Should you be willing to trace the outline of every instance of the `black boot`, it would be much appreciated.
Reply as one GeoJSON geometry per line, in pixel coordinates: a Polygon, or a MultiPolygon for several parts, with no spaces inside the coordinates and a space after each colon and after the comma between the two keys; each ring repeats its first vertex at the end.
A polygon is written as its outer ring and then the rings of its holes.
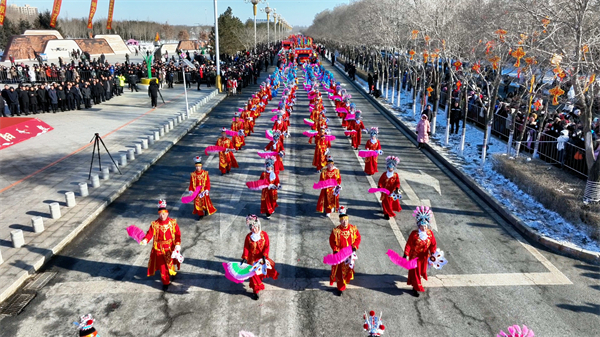
{"type": "Polygon", "coordinates": [[[253,293],[251,297],[252,299],[256,301],[257,300],[259,299],[259,294],[257,293],[253,293]]]}

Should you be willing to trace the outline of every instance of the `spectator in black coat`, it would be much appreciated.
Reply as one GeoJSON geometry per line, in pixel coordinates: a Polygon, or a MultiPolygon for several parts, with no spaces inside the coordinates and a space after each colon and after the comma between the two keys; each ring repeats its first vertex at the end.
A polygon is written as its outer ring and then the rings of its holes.
{"type": "Polygon", "coordinates": [[[13,87],[10,87],[7,93],[8,100],[7,101],[12,116],[18,116],[20,115],[19,110],[18,103],[19,105],[19,98],[18,94],[13,87]]]}
{"type": "Polygon", "coordinates": [[[6,104],[4,99],[1,95],[0,98],[0,112],[3,117],[8,117],[5,112],[5,110],[6,104]]]}
{"type": "Polygon", "coordinates": [[[27,86],[23,86],[25,87],[22,87],[19,93],[19,95],[20,113],[27,115],[29,115],[29,91],[27,86]]]}
{"type": "Polygon", "coordinates": [[[64,112],[66,108],[66,94],[63,87],[61,86],[60,85],[56,91],[56,92],[58,100],[58,107],[62,110],[60,111],[64,112]]]}
{"type": "Polygon", "coordinates": [[[73,88],[71,84],[69,83],[66,88],[65,90],[66,100],[67,110],[72,111],[70,110],[75,110],[75,97],[73,88]]]}
{"type": "Polygon", "coordinates": [[[151,98],[151,104],[153,108],[157,108],[157,102],[159,86],[158,85],[158,80],[155,79],[150,82],[148,90],[148,94],[151,98]]]}
{"type": "Polygon", "coordinates": [[[462,111],[459,105],[459,101],[454,101],[450,111],[450,134],[454,134],[454,133],[458,134],[459,130],[459,123],[461,119],[462,113],[462,111]]]}
{"type": "Polygon", "coordinates": [[[29,107],[30,111],[34,114],[37,114],[38,112],[38,108],[37,93],[34,87],[32,87],[27,91],[29,98],[29,107]]]}
{"type": "Polygon", "coordinates": [[[53,86],[48,89],[48,97],[49,105],[51,106],[53,113],[56,113],[56,111],[58,108],[58,96],[56,90],[54,86],[53,86]]]}
{"type": "Polygon", "coordinates": [[[38,88],[36,92],[38,100],[38,106],[41,111],[45,112],[49,112],[48,97],[47,98],[48,95],[45,84],[44,85],[38,86],[38,88]]]}
{"type": "Polygon", "coordinates": [[[81,91],[83,98],[85,108],[87,109],[91,108],[92,104],[92,100],[91,102],[92,96],[92,91],[88,82],[86,82],[81,90],[81,91]]]}

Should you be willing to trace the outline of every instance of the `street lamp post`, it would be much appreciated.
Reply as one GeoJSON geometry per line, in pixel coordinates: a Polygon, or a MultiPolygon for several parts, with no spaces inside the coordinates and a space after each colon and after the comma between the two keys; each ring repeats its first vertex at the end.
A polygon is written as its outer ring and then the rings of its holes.
{"type": "Polygon", "coordinates": [[[217,0],[214,0],[214,7],[215,29],[215,53],[216,59],[215,57],[216,63],[216,84],[217,88],[221,93],[221,88],[220,67],[219,46],[219,38],[218,23],[218,19],[217,0]]]}
{"type": "Polygon", "coordinates": [[[270,40],[270,30],[269,26],[270,20],[270,13],[275,10],[272,10],[269,6],[267,2],[267,6],[263,9],[260,10],[263,11],[267,14],[267,48],[269,48],[270,40]]]}
{"type": "Polygon", "coordinates": [[[256,54],[257,46],[257,32],[256,23],[257,9],[257,5],[264,0],[245,0],[246,3],[249,3],[248,2],[253,4],[254,25],[254,51],[256,54]]]}

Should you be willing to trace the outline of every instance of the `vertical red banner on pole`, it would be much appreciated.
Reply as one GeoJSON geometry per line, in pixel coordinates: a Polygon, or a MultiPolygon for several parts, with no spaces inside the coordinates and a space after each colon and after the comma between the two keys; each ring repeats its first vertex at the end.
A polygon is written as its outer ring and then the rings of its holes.
{"type": "Polygon", "coordinates": [[[97,7],[97,1],[99,0],[91,0],[91,4],[90,9],[88,23],[87,27],[88,29],[92,29],[93,27],[93,18],[95,14],[97,7]]]}
{"type": "Polygon", "coordinates": [[[54,28],[56,25],[57,19],[60,12],[62,1],[63,0],[54,0],[53,8],[51,16],[50,26],[54,28]]]}
{"type": "Polygon", "coordinates": [[[112,28],[112,25],[114,8],[114,4],[115,0],[110,0],[109,5],[109,10],[108,14],[107,25],[106,29],[109,30],[113,29],[112,28]]]}
{"type": "Polygon", "coordinates": [[[1,0],[0,3],[0,26],[3,26],[5,18],[6,10],[7,0],[1,0]]]}

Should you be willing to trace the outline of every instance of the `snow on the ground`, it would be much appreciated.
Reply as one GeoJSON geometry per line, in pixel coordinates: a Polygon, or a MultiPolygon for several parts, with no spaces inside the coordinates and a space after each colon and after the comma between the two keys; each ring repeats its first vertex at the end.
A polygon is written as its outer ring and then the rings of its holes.
{"type": "MultiPolygon", "coordinates": [[[[506,143],[493,136],[489,139],[488,158],[482,168],[480,155],[477,146],[483,144],[483,131],[470,124],[467,124],[463,156],[460,156],[460,146],[462,126],[459,135],[450,135],[449,145],[445,146],[445,136],[447,121],[445,111],[441,109],[437,113],[436,128],[436,134],[431,136],[429,145],[453,164],[475,180],[482,187],[528,226],[543,235],[571,247],[581,248],[595,252],[600,252],[600,246],[597,241],[592,240],[586,231],[582,230],[583,226],[575,226],[564,219],[557,213],[546,208],[501,174],[494,170],[490,159],[493,154],[504,154],[508,151],[506,143]]],[[[388,92],[388,98],[383,105],[405,124],[415,129],[422,109],[417,102],[416,117],[413,117],[412,98],[408,91],[403,90],[399,107],[396,92],[394,105],[391,104],[391,88],[388,92]]],[[[366,93],[369,84],[357,76],[356,81],[366,93]]],[[[382,97],[386,97],[384,92],[382,97]]]]}

